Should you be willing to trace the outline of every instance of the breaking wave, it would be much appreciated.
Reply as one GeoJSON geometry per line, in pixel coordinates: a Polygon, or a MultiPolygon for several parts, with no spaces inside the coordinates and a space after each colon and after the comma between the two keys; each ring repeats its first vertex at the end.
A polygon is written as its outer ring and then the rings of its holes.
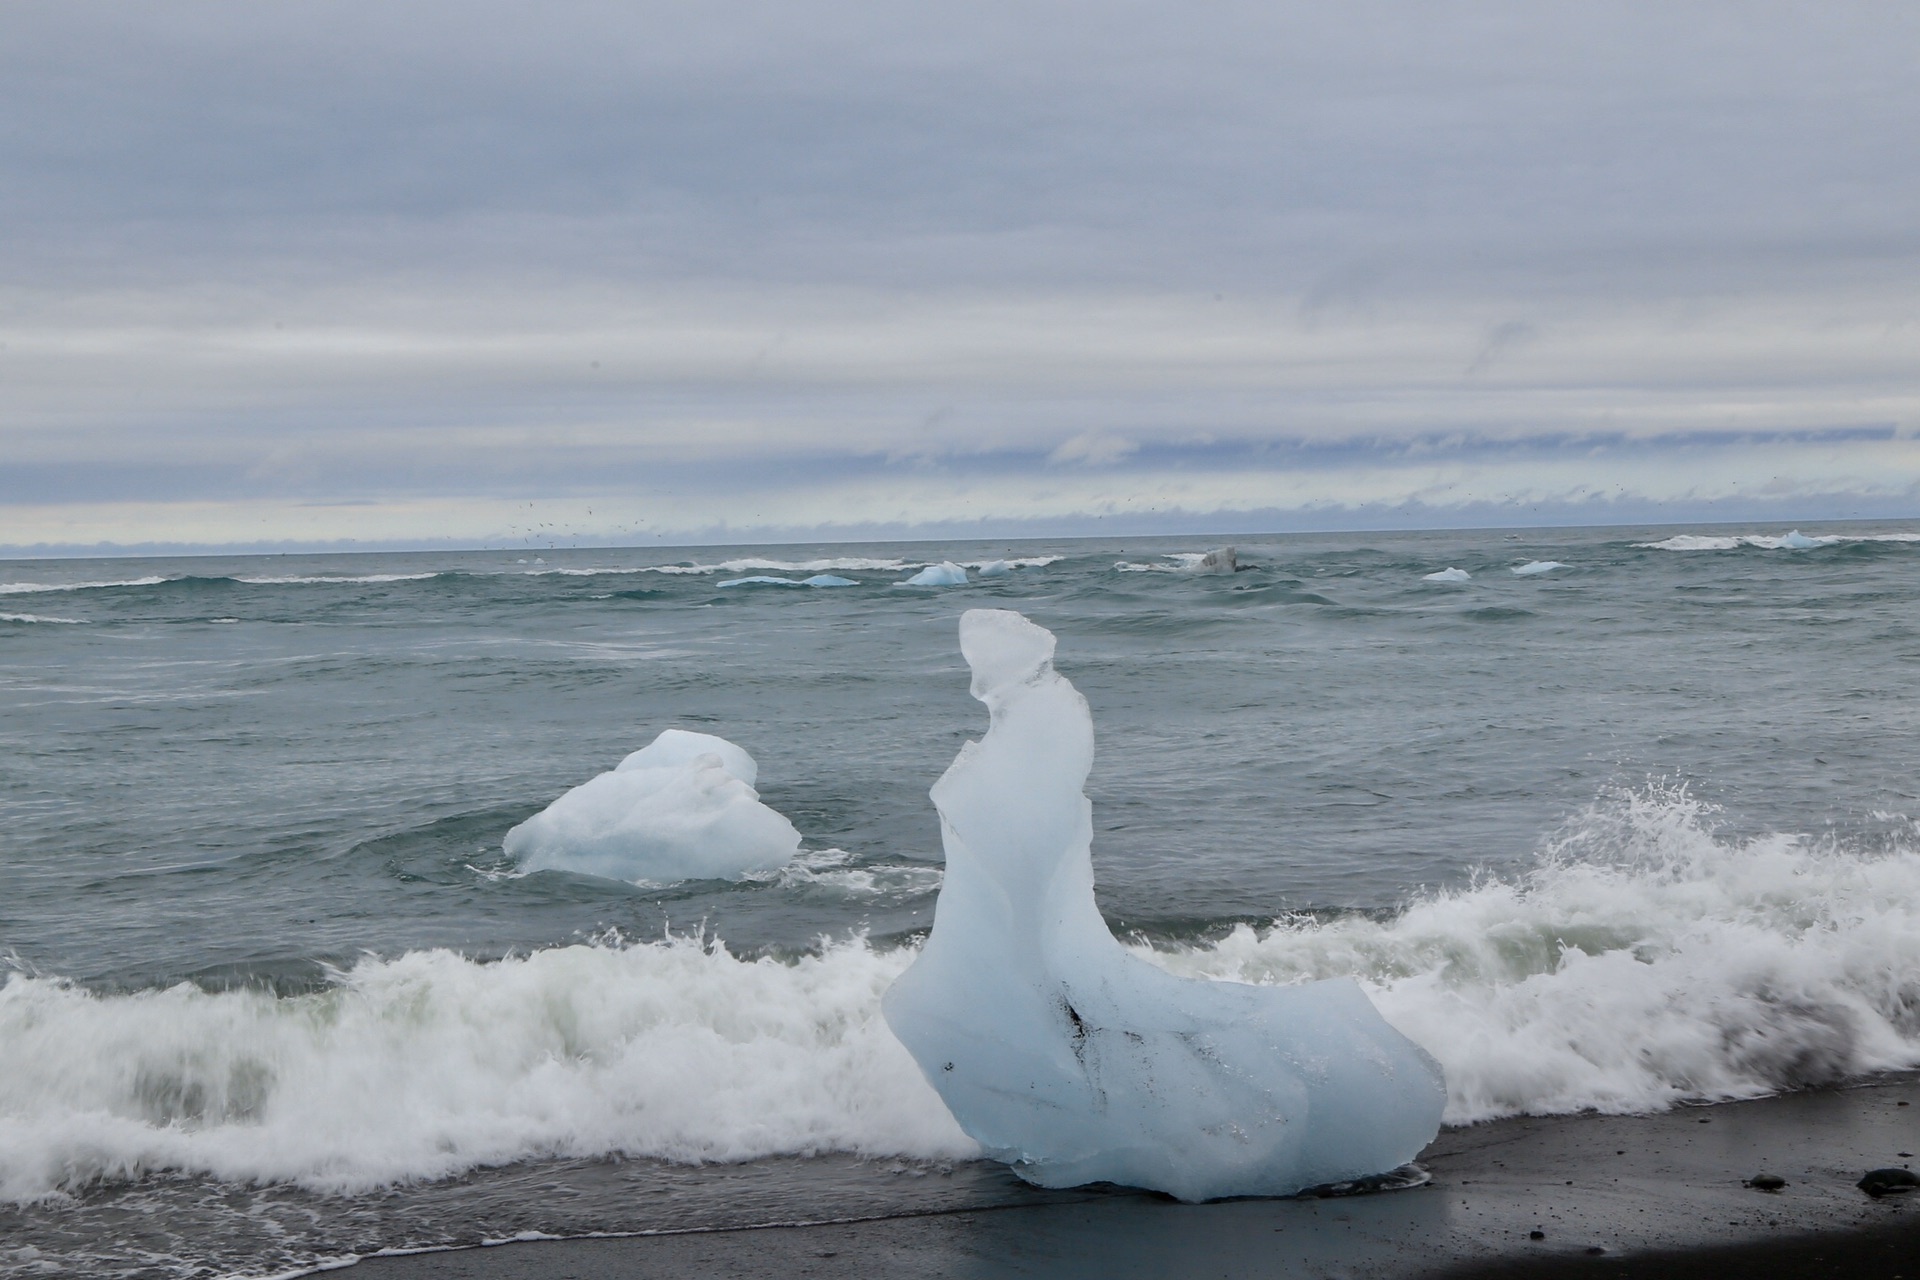
{"type": "MultiPolygon", "coordinates": [[[[880,1018],[879,996],[913,956],[911,947],[877,948],[858,938],[829,943],[794,961],[740,958],[712,938],[635,942],[611,938],[483,964],[442,949],[360,961],[319,992],[291,996],[179,986],[130,994],[96,994],[61,979],[14,972],[0,989],[0,1196],[21,1202],[164,1169],[348,1191],[544,1156],[644,1155],[691,1163],[828,1151],[948,1159],[974,1151],[880,1018]]],[[[1212,939],[1136,950],[1179,974],[1264,983],[1355,976],[1391,1021],[1442,1061],[1453,1124],[1519,1113],[1634,1112],[1762,1094],[1920,1064],[1920,852],[1910,842],[1863,850],[1785,833],[1735,839],[1717,831],[1715,812],[1680,789],[1653,787],[1607,799],[1571,823],[1526,873],[1427,894],[1391,916],[1296,916],[1212,939]]],[[[809,880],[847,874],[825,855],[794,875],[809,880]]]]}
{"type": "Polygon", "coordinates": [[[1770,550],[1807,550],[1847,543],[1903,543],[1920,542],[1920,533],[1901,532],[1873,534],[1806,535],[1796,529],[1782,535],[1676,535],[1659,541],[1633,544],[1639,548],[1672,551],[1697,551],[1730,550],[1746,547],[1770,550]]]}
{"type": "Polygon", "coordinates": [[[428,572],[352,575],[239,576],[230,580],[249,585],[361,585],[426,580],[441,576],[437,570],[428,572]]]}
{"type": "Polygon", "coordinates": [[[84,581],[65,583],[21,582],[0,583],[0,595],[52,593],[102,589],[151,586],[163,584],[170,579],[160,576],[150,576],[129,580],[84,581]]]}

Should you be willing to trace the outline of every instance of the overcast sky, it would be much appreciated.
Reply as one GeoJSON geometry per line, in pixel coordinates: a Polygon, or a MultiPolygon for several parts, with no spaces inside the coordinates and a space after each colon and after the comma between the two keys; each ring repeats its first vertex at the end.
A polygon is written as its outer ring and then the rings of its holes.
{"type": "Polygon", "coordinates": [[[886,535],[1920,516],[1920,5],[1892,3],[1088,3],[365,2],[120,3],[12,0],[0,12],[0,546],[639,543],[886,535]]]}

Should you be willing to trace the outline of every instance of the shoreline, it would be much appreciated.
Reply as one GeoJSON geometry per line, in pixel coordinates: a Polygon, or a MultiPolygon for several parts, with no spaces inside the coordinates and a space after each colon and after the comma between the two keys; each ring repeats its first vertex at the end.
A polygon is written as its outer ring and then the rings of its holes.
{"type": "Polygon", "coordinates": [[[1853,1184],[1870,1168],[1913,1165],[1920,1150],[1920,1075],[1909,1073],[1858,1084],[1638,1116],[1523,1117],[1444,1131],[1419,1159],[1433,1177],[1425,1186],[1397,1192],[1324,1199],[1242,1200],[1190,1205],[1143,1193],[1099,1186],[1071,1197],[1037,1192],[1033,1201],[810,1225],[734,1228],[588,1239],[531,1241],[443,1252],[367,1257],[353,1269],[367,1280],[594,1280],[599,1277],[965,1277],[1377,1277],[1381,1280],[1530,1276],[1835,1275],[1920,1280],[1920,1191],[1873,1200],[1853,1184]],[[1787,1180],[1779,1191],[1753,1190],[1745,1181],[1763,1171],[1787,1180]]]}

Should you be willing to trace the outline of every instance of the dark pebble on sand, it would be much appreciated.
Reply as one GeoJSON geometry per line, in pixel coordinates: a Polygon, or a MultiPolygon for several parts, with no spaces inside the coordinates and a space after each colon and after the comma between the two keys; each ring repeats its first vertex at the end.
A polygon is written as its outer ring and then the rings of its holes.
{"type": "Polygon", "coordinates": [[[1545,1234],[1543,1230],[1536,1229],[1529,1232],[1529,1240],[1545,1240],[1545,1234]]]}
{"type": "Polygon", "coordinates": [[[1870,1196],[1877,1198],[1887,1195],[1908,1192],[1920,1187],[1920,1178],[1910,1170],[1902,1168],[1883,1168],[1869,1171],[1856,1185],[1870,1196]]]}
{"type": "Polygon", "coordinates": [[[1774,1174],[1762,1173],[1756,1175],[1749,1179],[1746,1185],[1754,1189],[1766,1191],[1777,1191],[1788,1185],[1784,1179],[1774,1174]]]}

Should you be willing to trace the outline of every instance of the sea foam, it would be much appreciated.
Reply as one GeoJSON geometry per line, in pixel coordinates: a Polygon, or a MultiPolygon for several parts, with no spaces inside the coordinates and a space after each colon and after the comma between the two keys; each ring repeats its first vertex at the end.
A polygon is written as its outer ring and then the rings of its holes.
{"type": "Polygon", "coordinates": [[[16,1201],[158,1170],[193,1171],[233,1180],[289,1181],[342,1192],[539,1156],[649,1155],[686,1162],[832,1150],[954,1158],[973,1151],[879,1017],[879,995],[910,957],[845,942],[793,963],[736,959],[717,944],[679,938],[645,945],[574,945],[483,965],[442,950],[358,963],[321,993],[281,998],[255,991],[205,992],[188,987],[101,997],[59,980],[12,975],[0,992],[0,1197],[16,1201]]]}

